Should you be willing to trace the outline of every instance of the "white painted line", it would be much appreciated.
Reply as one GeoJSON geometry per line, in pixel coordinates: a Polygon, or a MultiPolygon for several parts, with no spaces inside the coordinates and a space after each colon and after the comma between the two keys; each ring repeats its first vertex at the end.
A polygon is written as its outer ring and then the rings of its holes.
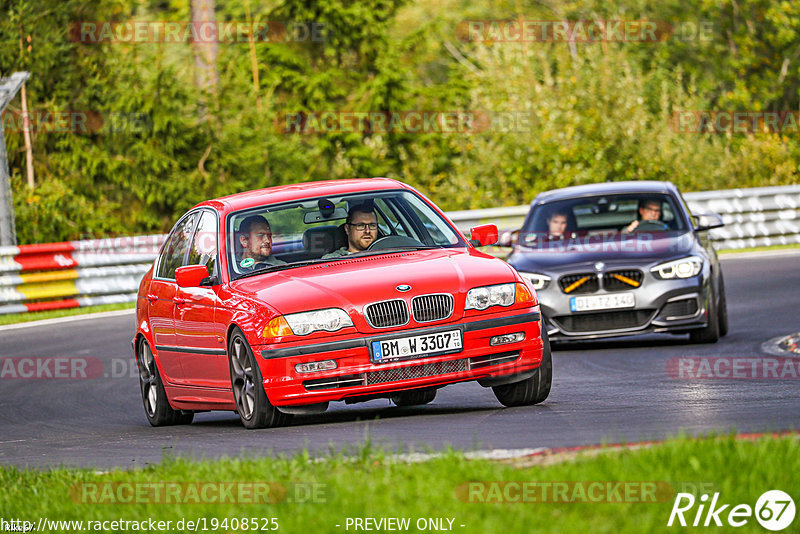
{"type": "Polygon", "coordinates": [[[104,312],[90,313],[78,315],[57,318],[13,324],[5,325],[0,326],[0,332],[18,329],[48,326],[61,324],[76,321],[88,319],[99,319],[127,315],[133,315],[135,312],[135,307],[130,309],[119,310],[104,312]]]}
{"type": "Polygon", "coordinates": [[[792,256],[800,255],[800,248],[796,248],[794,249],[790,249],[771,251],[756,251],[744,252],[722,253],[718,253],[719,260],[730,259],[755,259],[769,257],[792,256]]]}
{"type": "MultiPolygon", "coordinates": [[[[463,456],[468,459],[474,460],[478,459],[495,460],[501,460],[524,457],[541,453],[550,449],[540,446],[539,448],[507,449],[481,450],[464,452],[463,456]]],[[[403,462],[414,463],[426,461],[444,456],[444,453],[404,453],[391,456],[393,460],[403,462]]]]}

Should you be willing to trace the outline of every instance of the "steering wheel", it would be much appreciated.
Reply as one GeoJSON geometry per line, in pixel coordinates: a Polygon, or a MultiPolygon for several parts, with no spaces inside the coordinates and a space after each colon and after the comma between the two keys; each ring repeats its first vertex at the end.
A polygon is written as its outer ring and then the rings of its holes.
{"type": "Polygon", "coordinates": [[[643,220],[639,222],[639,224],[634,230],[634,232],[645,231],[661,231],[668,230],[668,226],[665,222],[656,220],[643,220]]]}
{"type": "Polygon", "coordinates": [[[395,248],[424,246],[425,244],[411,237],[396,235],[392,235],[380,238],[371,243],[367,250],[371,251],[374,250],[381,250],[395,248]]]}

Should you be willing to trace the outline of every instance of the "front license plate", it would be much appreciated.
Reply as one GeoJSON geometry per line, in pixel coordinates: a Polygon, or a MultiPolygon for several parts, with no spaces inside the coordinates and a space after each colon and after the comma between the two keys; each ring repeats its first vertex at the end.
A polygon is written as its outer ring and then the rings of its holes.
{"type": "Polygon", "coordinates": [[[371,347],[372,363],[384,363],[430,356],[440,355],[462,351],[462,334],[460,330],[452,330],[444,332],[416,336],[386,339],[372,342],[371,347]]]}
{"type": "Polygon", "coordinates": [[[610,295],[578,296],[570,298],[570,310],[574,312],[626,308],[630,308],[635,306],[635,298],[633,293],[620,293],[610,295]]]}

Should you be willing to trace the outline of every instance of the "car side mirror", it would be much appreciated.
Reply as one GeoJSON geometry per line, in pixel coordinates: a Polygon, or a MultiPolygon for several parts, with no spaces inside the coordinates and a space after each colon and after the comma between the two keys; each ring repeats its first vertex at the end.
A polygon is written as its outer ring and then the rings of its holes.
{"type": "Polygon", "coordinates": [[[520,229],[510,231],[505,231],[501,234],[497,243],[497,246],[504,247],[515,247],[519,239],[520,229]]]}
{"type": "Polygon", "coordinates": [[[179,287],[199,287],[203,285],[209,277],[208,267],[205,265],[190,265],[186,266],[178,267],[175,272],[176,281],[179,287]]]}
{"type": "Polygon", "coordinates": [[[474,246],[486,246],[495,244],[498,240],[498,230],[496,225],[492,224],[478,226],[470,228],[470,237],[471,235],[470,243],[474,246]]]}
{"type": "Polygon", "coordinates": [[[695,231],[703,231],[721,227],[725,224],[722,219],[721,216],[715,213],[704,213],[696,216],[695,231]]]}

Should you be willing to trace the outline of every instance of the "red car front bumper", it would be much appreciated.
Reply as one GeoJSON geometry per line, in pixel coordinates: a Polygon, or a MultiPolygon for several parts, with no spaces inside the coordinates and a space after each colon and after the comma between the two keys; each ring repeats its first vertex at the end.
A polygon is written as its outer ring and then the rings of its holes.
{"type": "Polygon", "coordinates": [[[529,309],[464,319],[460,321],[433,327],[394,331],[377,335],[357,336],[320,343],[293,346],[269,345],[253,347],[264,381],[264,387],[271,403],[277,406],[313,404],[386,394],[399,391],[425,387],[435,387],[464,381],[477,380],[486,386],[526,379],[541,364],[543,349],[541,337],[539,306],[529,309]],[[460,328],[463,334],[463,349],[457,353],[390,363],[377,364],[370,361],[370,343],[381,338],[427,334],[460,328]],[[295,369],[296,364],[334,359],[337,369],[310,373],[298,373],[295,369]],[[524,339],[511,343],[492,346],[489,340],[495,336],[522,332],[524,339]]]}

